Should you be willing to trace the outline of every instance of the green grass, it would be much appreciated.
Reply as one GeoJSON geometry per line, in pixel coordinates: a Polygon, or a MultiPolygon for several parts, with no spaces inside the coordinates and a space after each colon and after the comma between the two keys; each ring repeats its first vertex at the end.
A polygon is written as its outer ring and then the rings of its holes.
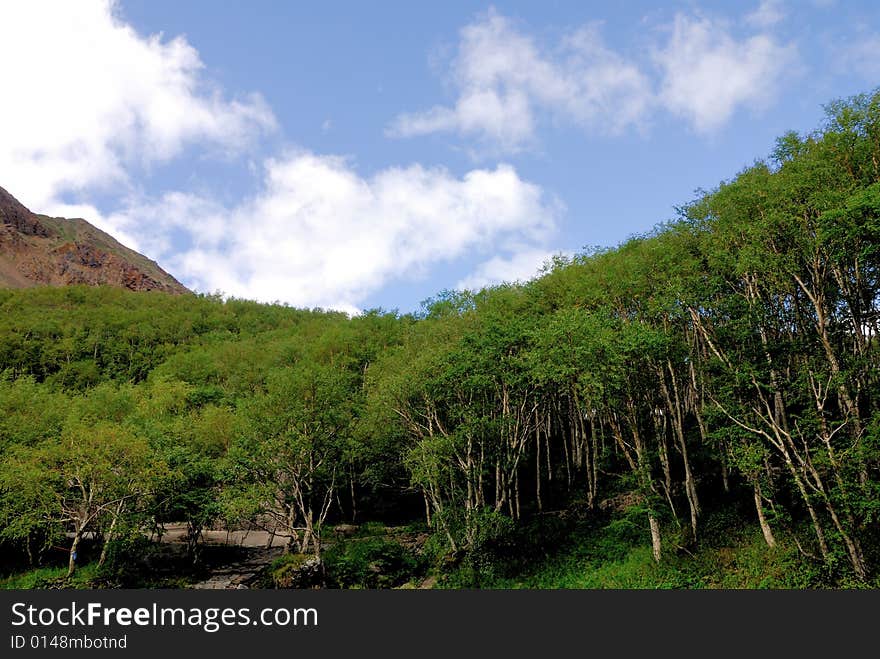
{"type": "Polygon", "coordinates": [[[780,531],[777,548],[768,548],[757,525],[744,522],[731,511],[720,511],[704,520],[700,542],[685,548],[680,543],[681,530],[674,526],[664,529],[662,559],[658,565],[653,559],[647,529],[640,516],[628,516],[605,524],[578,522],[544,539],[540,547],[528,547],[521,537],[515,540],[518,556],[501,557],[496,560],[462,561],[458,568],[443,576],[438,585],[445,588],[475,587],[498,589],[776,589],[839,587],[877,587],[880,583],[860,584],[802,556],[792,540],[780,531]]]}
{"type": "Polygon", "coordinates": [[[640,545],[629,548],[622,557],[605,560],[591,558],[575,550],[541,564],[533,573],[517,578],[500,580],[491,586],[502,588],[633,589],[704,588],[795,588],[812,586],[811,580],[799,578],[802,572],[796,565],[798,558],[785,548],[769,549],[758,536],[730,547],[702,549],[692,556],[675,554],[663,558],[659,564],[654,562],[650,545],[640,545]]]}
{"type": "Polygon", "coordinates": [[[0,579],[0,589],[8,590],[15,589],[43,589],[52,587],[79,588],[92,588],[98,573],[97,564],[93,563],[79,567],[68,581],[65,577],[67,572],[67,566],[37,568],[0,579]]]}

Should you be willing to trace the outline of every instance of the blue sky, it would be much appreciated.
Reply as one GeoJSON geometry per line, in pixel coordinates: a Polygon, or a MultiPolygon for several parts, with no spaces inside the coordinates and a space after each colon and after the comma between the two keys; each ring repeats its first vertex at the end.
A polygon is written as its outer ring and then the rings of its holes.
{"type": "Polygon", "coordinates": [[[86,218],[157,261],[194,290],[310,307],[416,309],[420,301],[446,288],[472,287],[531,276],[551,253],[574,253],[587,245],[611,245],[674,216],[674,208],[769,153],[775,138],[787,130],[808,131],[819,126],[826,101],[873,89],[880,83],[880,5],[874,2],[793,1],[626,3],[554,2],[321,3],[122,0],[118,2],[3,3],[0,7],[0,69],[17,102],[0,104],[0,183],[35,211],[86,218]]]}

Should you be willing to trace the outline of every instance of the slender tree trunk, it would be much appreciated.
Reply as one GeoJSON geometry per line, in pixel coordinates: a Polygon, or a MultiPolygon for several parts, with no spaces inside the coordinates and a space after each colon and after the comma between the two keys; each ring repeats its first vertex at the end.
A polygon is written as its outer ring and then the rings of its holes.
{"type": "Polygon", "coordinates": [[[502,485],[501,470],[500,462],[496,460],[495,467],[495,508],[496,512],[500,510],[503,505],[502,485]]]}
{"type": "Polygon", "coordinates": [[[551,462],[550,440],[551,430],[551,416],[549,412],[546,419],[546,427],[544,436],[545,442],[545,451],[547,475],[547,481],[552,483],[553,477],[553,472],[551,462]]]}
{"type": "Polygon", "coordinates": [[[519,520],[520,518],[520,495],[519,480],[518,469],[514,477],[514,495],[515,499],[514,514],[514,519],[519,520]]]}
{"type": "Polygon", "coordinates": [[[73,574],[76,568],[77,552],[82,536],[83,529],[77,522],[74,538],[69,553],[68,571],[65,577],[69,579],[73,574]]]}
{"type": "Polygon", "coordinates": [[[791,461],[790,457],[786,455],[785,457],[787,465],[809,513],[823,559],[827,561],[830,555],[825,535],[816,511],[811,501],[803,481],[794,465],[791,461]]]}
{"type": "Polygon", "coordinates": [[[314,556],[320,561],[322,548],[321,538],[319,533],[315,533],[313,529],[311,535],[312,541],[312,545],[314,549],[314,556]]]}
{"type": "Polygon", "coordinates": [[[357,509],[356,501],[355,482],[354,475],[350,473],[350,491],[352,506],[352,523],[355,524],[356,523],[357,509]]]}
{"type": "Polygon", "coordinates": [[[535,428],[536,448],[536,499],[537,509],[540,513],[543,509],[541,495],[541,439],[540,435],[541,423],[537,423],[535,428]]]}
{"type": "Polygon", "coordinates": [[[563,437],[562,445],[564,450],[565,466],[567,482],[568,487],[570,488],[572,481],[572,477],[570,463],[570,456],[568,448],[568,441],[563,437]]]}
{"type": "MultiPolygon", "coordinates": [[[[665,418],[659,418],[655,413],[654,417],[655,429],[658,447],[658,454],[661,464],[664,477],[662,484],[664,493],[674,519],[679,527],[681,526],[672,497],[672,483],[671,474],[666,437],[666,425],[665,418]]],[[[641,451],[639,456],[641,462],[641,451]]]]}
{"type": "Polygon", "coordinates": [[[722,455],[721,466],[721,470],[723,490],[726,494],[730,492],[729,479],[728,469],[726,463],[726,459],[722,455]]]}
{"type": "Polygon", "coordinates": [[[669,370],[672,386],[673,397],[671,399],[665,383],[665,377],[661,381],[663,391],[671,414],[674,433],[683,462],[685,474],[685,487],[689,506],[691,526],[693,539],[697,539],[697,520],[700,510],[695,481],[691,470],[684,431],[683,406],[673,366],[671,361],[667,361],[667,366],[669,370]]]}
{"type": "Polygon", "coordinates": [[[652,552],[655,562],[659,563],[661,559],[661,550],[662,552],[660,529],[659,524],[655,516],[649,513],[648,517],[652,543],[652,552]]]}
{"type": "MultiPolygon", "coordinates": [[[[636,454],[636,461],[629,461],[638,476],[642,495],[646,497],[656,492],[650,473],[650,467],[646,460],[645,449],[639,431],[632,401],[630,399],[628,406],[629,423],[636,454]]],[[[656,562],[660,561],[662,548],[659,522],[653,512],[648,512],[648,518],[651,536],[653,557],[656,562]]],[[[627,450],[621,436],[622,449],[627,450]]]]}
{"type": "Polygon", "coordinates": [[[600,439],[604,442],[603,431],[601,421],[592,416],[591,419],[591,428],[593,433],[592,450],[592,477],[591,481],[592,487],[589,499],[589,504],[592,509],[595,505],[596,498],[598,494],[598,467],[599,451],[598,447],[600,439]],[[595,431],[597,423],[599,428],[599,438],[597,438],[595,431]]]}
{"type": "Polygon", "coordinates": [[[289,553],[295,546],[299,551],[302,545],[296,527],[296,512],[294,507],[288,503],[286,521],[288,536],[288,541],[285,546],[284,552],[289,553]]]}
{"type": "Polygon", "coordinates": [[[756,480],[753,487],[754,493],[754,499],[758,518],[762,533],[768,546],[772,548],[776,546],[776,542],[771,529],[766,519],[763,509],[762,495],[760,485],[756,480]]]}
{"type": "Polygon", "coordinates": [[[105,562],[110,544],[113,540],[116,525],[124,507],[124,501],[120,501],[114,514],[104,542],[98,563],[98,567],[102,567],[105,562]]]}
{"type": "Polygon", "coordinates": [[[25,543],[29,566],[34,567],[34,558],[31,545],[31,537],[32,533],[28,532],[25,539],[25,543]]]}

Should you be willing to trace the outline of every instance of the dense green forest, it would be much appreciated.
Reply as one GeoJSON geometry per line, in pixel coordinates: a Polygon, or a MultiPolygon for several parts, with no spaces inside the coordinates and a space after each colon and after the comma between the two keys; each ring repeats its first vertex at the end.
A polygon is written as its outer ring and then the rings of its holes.
{"type": "MultiPolygon", "coordinates": [[[[0,553],[6,576],[66,561],[61,573],[73,578],[79,545],[91,538],[90,574],[112,577],[150,550],[149,537],[167,521],[187,523],[190,556],[197,561],[201,534],[206,527],[264,527],[287,540],[292,555],[321,554],[356,571],[358,551],[395,558],[385,539],[361,540],[361,549],[347,548],[327,530],[343,522],[422,526],[431,535],[416,557],[397,555],[397,564],[439,575],[439,585],[701,585],[710,571],[725,571],[725,547],[748,553],[757,574],[754,582],[714,580],[715,585],[877,586],[880,567],[880,349],[880,91],[829,104],[825,122],[814,134],[784,134],[768,157],[679,208],[677,218],[612,249],[593,249],[547,264],[544,274],[531,282],[471,292],[443,292],[412,315],[376,310],[357,316],[209,297],[77,288],[0,291],[0,553]],[[590,578],[622,550],[643,580],[605,582],[590,578]]],[[[338,584],[377,585],[354,577],[338,584]]]]}

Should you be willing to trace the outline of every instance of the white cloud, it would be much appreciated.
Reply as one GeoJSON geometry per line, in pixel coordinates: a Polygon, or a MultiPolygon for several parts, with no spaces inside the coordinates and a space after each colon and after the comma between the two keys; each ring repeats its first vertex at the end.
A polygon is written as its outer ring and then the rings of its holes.
{"type": "Polygon", "coordinates": [[[60,194],[128,183],[131,168],[166,161],[181,153],[187,145],[200,144],[226,152],[246,146],[257,133],[275,127],[274,115],[258,95],[229,100],[205,78],[199,54],[182,36],[165,41],[160,34],[143,38],[121,19],[115,2],[92,0],[79,1],[0,2],[0,78],[3,82],[3,99],[0,103],[0,182],[27,205],[46,212],[58,211],[60,194]]]}
{"type": "Polygon", "coordinates": [[[559,206],[537,186],[521,179],[510,165],[500,165],[494,169],[474,169],[459,179],[442,168],[407,167],[385,169],[369,177],[360,176],[346,159],[300,152],[266,162],[264,188],[255,198],[228,209],[197,196],[169,194],[157,204],[140,204],[108,219],[117,229],[131,233],[138,230],[141,243],[165,260],[181,279],[199,290],[268,301],[280,300],[298,306],[355,310],[365,297],[392,279],[417,274],[436,262],[456,259],[467,252],[538,244],[554,232],[559,206]],[[189,247],[174,250],[166,239],[177,231],[189,247]]]}
{"type": "Polygon", "coordinates": [[[510,283],[527,281],[539,275],[545,264],[551,261],[560,252],[553,252],[540,248],[523,246],[507,256],[497,255],[479,265],[474,272],[457,283],[456,288],[460,290],[479,290],[485,287],[505,282],[510,283]]]}
{"type": "Polygon", "coordinates": [[[518,30],[510,20],[491,10],[480,19],[461,30],[457,56],[452,63],[452,80],[459,94],[454,107],[437,106],[426,111],[399,115],[386,130],[390,136],[408,137],[436,132],[454,132],[489,142],[506,151],[516,151],[533,141],[538,111],[547,111],[586,127],[615,131],[640,122],[650,98],[647,79],[636,67],[605,47],[596,24],[587,25],[567,37],[551,52],[542,51],[532,37],[518,30]]]}
{"type": "Polygon", "coordinates": [[[782,0],[762,0],[757,8],[752,12],[746,16],[746,22],[758,28],[768,28],[773,26],[785,19],[786,13],[784,9],[782,0]]]}
{"type": "Polygon", "coordinates": [[[855,74],[874,83],[880,75],[880,34],[862,32],[836,48],[837,69],[855,74]]]}
{"type": "Polygon", "coordinates": [[[535,143],[538,123],[546,116],[593,131],[615,133],[631,128],[642,129],[659,110],[685,117],[699,132],[711,132],[725,123],[739,107],[759,108],[771,100],[786,68],[796,60],[793,46],[780,44],[770,29],[785,17],[780,2],[767,0],[741,20],[753,33],[738,39],[734,24],[719,19],[679,14],[659,32],[664,38],[641,50],[654,55],[643,60],[626,56],[605,46],[598,23],[588,24],[565,36],[554,48],[541,48],[534,38],[517,28],[512,21],[492,10],[461,30],[456,57],[450,62],[451,80],[457,96],[454,106],[439,105],[424,111],[397,115],[385,131],[391,137],[410,137],[446,131],[477,140],[504,152],[517,152],[535,143]]]}
{"type": "Polygon", "coordinates": [[[795,63],[796,54],[793,46],[780,44],[769,33],[761,33],[738,40],[731,34],[728,24],[703,17],[690,17],[679,14],[673,21],[669,42],[654,52],[654,59],[663,72],[659,100],[666,109],[691,121],[698,132],[711,132],[726,123],[740,106],[758,109],[766,107],[777,95],[785,74],[795,63]]]}

